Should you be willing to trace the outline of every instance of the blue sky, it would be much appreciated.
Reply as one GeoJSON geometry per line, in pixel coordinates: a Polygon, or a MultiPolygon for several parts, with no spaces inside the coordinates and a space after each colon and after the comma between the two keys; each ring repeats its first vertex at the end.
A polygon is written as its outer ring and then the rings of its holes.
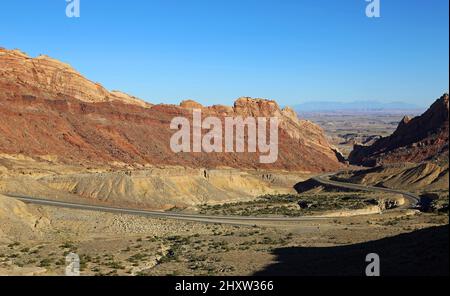
{"type": "Polygon", "coordinates": [[[65,17],[66,0],[40,0],[30,1],[2,0],[0,6],[0,46],[10,49],[18,48],[33,56],[45,54],[69,63],[84,75],[108,88],[121,90],[155,103],[176,103],[183,99],[194,99],[204,104],[230,104],[239,96],[261,97],[275,99],[282,105],[290,105],[310,101],[336,101],[375,100],[383,102],[402,101],[424,106],[428,105],[444,92],[448,91],[449,71],[449,0],[381,0],[381,19],[370,19],[365,16],[366,1],[362,0],[182,0],[81,0],[81,17],[77,19],[65,17]]]}

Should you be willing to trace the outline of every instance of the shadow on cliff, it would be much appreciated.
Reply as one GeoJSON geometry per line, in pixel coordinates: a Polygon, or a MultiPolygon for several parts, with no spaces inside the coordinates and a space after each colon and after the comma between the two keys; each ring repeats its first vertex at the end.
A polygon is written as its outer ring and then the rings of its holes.
{"type": "Polygon", "coordinates": [[[430,228],[375,241],[345,246],[333,247],[320,247],[316,248],[306,247],[278,248],[273,251],[277,258],[275,263],[256,273],[255,276],[281,276],[285,275],[308,276],[364,276],[367,264],[365,260],[367,253],[377,253],[380,257],[381,276],[424,276],[449,275],[449,225],[430,228]]]}

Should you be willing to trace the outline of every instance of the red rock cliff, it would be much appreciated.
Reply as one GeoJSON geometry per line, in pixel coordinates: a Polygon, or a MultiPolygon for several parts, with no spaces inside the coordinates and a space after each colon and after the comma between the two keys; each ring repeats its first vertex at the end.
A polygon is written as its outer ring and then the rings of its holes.
{"type": "Polygon", "coordinates": [[[399,124],[398,128],[391,136],[379,139],[370,146],[361,146],[357,145],[349,157],[351,163],[359,165],[374,166],[379,164],[405,162],[421,162],[444,153],[448,154],[449,132],[449,98],[448,94],[444,94],[422,115],[412,119],[405,117],[399,124]]]}
{"type": "Polygon", "coordinates": [[[31,58],[21,52],[0,49],[0,153],[13,154],[21,154],[33,157],[51,156],[61,162],[87,165],[120,163],[124,164],[179,165],[194,167],[211,167],[260,168],[312,171],[316,172],[336,170],[341,166],[326,139],[321,128],[310,122],[298,119],[294,112],[288,108],[281,110],[276,102],[260,99],[242,98],[237,100],[234,107],[220,106],[204,107],[193,101],[184,101],[181,106],[169,105],[153,105],[131,96],[118,92],[110,92],[97,83],[92,82],[82,76],[68,65],[45,56],[31,58]],[[169,144],[174,131],[169,128],[171,119],[176,116],[184,116],[190,118],[192,108],[202,108],[205,115],[212,114],[219,116],[276,116],[280,118],[279,141],[279,157],[276,163],[268,165],[259,165],[258,154],[240,153],[186,153],[176,154],[171,151],[169,144]]]}

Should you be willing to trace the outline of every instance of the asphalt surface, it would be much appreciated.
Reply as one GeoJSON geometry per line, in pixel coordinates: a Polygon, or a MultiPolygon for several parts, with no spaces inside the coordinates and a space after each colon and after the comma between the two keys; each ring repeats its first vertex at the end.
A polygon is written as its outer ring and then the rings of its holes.
{"type": "Polygon", "coordinates": [[[416,207],[420,200],[420,197],[412,193],[400,190],[393,189],[381,187],[366,186],[364,185],[334,181],[329,179],[333,174],[327,174],[311,178],[321,184],[334,186],[342,188],[357,190],[373,192],[394,193],[403,195],[407,202],[401,208],[411,208],[416,207]]]}
{"type": "MultiPolygon", "coordinates": [[[[8,195],[8,196],[27,203],[39,205],[65,208],[83,210],[133,215],[139,216],[197,222],[208,223],[230,224],[235,225],[253,225],[259,222],[289,222],[312,221],[336,219],[340,217],[319,217],[309,216],[289,218],[287,217],[252,217],[230,216],[213,216],[164,212],[133,209],[105,206],[91,205],[52,200],[43,199],[18,195],[8,195]]],[[[332,181],[328,179],[332,174],[327,174],[312,178],[316,181],[322,184],[335,186],[343,188],[377,192],[383,192],[401,194],[406,198],[407,202],[403,207],[408,207],[415,206],[419,200],[419,197],[411,193],[393,189],[376,187],[365,186],[361,185],[332,181]]]]}
{"type": "Polygon", "coordinates": [[[306,221],[327,220],[333,217],[316,217],[312,216],[304,217],[287,218],[283,217],[254,217],[232,216],[214,216],[190,214],[164,212],[160,211],[153,211],[105,206],[89,205],[85,204],[51,200],[15,195],[6,195],[26,203],[44,206],[48,206],[65,208],[83,210],[106,212],[139,216],[189,221],[196,222],[241,225],[253,225],[258,222],[295,222],[306,221]]]}

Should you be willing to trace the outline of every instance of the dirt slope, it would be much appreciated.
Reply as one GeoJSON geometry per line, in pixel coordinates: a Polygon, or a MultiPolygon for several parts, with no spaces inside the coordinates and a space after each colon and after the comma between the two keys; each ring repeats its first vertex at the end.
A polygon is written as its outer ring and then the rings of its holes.
{"type": "Polygon", "coordinates": [[[40,230],[48,227],[50,222],[43,212],[33,207],[28,207],[25,203],[0,195],[0,241],[5,239],[7,236],[9,239],[26,240],[31,240],[40,238],[40,230]]]}
{"type": "Polygon", "coordinates": [[[423,191],[448,190],[449,178],[449,174],[448,163],[444,165],[429,161],[418,164],[400,164],[379,166],[371,169],[351,172],[350,174],[346,173],[342,173],[338,175],[337,179],[344,181],[373,186],[379,186],[391,188],[401,189],[409,191],[423,191]]]}

